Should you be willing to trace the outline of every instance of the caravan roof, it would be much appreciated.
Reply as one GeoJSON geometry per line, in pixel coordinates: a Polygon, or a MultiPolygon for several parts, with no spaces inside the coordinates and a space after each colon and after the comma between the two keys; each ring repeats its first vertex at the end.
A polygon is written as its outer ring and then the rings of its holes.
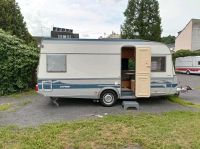
{"type": "Polygon", "coordinates": [[[170,49],[164,44],[157,42],[150,41],[137,39],[63,39],[47,38],[43,38],[42,41],[43,49],[42,47],[41,53],[78,53],[76,52],[83,53],[120,53],[122,47],[149,47],[152,49],[152,53],[157,54],[171,54],[170,49]]]}

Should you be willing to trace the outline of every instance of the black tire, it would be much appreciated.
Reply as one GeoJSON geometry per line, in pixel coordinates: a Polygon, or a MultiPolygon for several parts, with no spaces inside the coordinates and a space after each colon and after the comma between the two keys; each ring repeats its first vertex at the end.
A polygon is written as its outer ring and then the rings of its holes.
{"type": "Polygon", "coordinates": [[[110,90],[106,90],[108,91],[103,91],[105,92],[101,93],[100,100],[101,105],[105,106],[106,107],[110,107],[114,105],[116,103],[117,99],[117,95],[114,91],[110,90]]]}
{"type": "Polygon", "coordinates": [[[190,75],[190,71],[188,69],[186,72],[187,75],[190,75]]]}

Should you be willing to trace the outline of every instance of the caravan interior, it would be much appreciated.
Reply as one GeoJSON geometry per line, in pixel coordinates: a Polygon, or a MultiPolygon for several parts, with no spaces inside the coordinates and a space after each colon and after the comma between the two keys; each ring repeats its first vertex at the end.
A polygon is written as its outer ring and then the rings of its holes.
{"type": "Polygon", "coordinates": [[[122,95],[127,96],[132,95],[130,96],[135,95],[135,70],[136,54],[136,48],[134,47],[122,47],[121,52],[121,91],[122,95]]]}

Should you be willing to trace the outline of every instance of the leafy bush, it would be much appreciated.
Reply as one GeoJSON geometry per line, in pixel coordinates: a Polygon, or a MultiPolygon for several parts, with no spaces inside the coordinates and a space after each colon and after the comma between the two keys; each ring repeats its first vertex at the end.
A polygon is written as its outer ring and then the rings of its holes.
{"type": "Polygon", "coordinates": [[[173,60],[175,63],[175,59],[179,57],[193,56],[200,56],[200,50],[195,51],[187,50],[180,50],[174,53],[173,54],[173,60]]]}
{"type": "Polygon", "coordinates": [[[0,95],[3,95],[23,90],[28,88],[32,85],[34,81],[33,82],[36,67],[37,67],[39,55],[39,50],[30,46],[26,45],[24,41],[17,38],[18,37],[12,36],[10,35],[1,30],[0,31],[0,95]]]}

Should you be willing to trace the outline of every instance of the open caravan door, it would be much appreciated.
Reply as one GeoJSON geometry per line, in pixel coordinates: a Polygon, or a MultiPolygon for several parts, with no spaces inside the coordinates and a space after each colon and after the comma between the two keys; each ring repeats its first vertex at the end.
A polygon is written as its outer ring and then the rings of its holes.
{"type": "Polygon", "coordinates": [[[136,51],[136,87],[135,96],[138,97],[150,97],[151,79],[151,49],[147,47],[148,48],[137,48],[136,51]]]}

